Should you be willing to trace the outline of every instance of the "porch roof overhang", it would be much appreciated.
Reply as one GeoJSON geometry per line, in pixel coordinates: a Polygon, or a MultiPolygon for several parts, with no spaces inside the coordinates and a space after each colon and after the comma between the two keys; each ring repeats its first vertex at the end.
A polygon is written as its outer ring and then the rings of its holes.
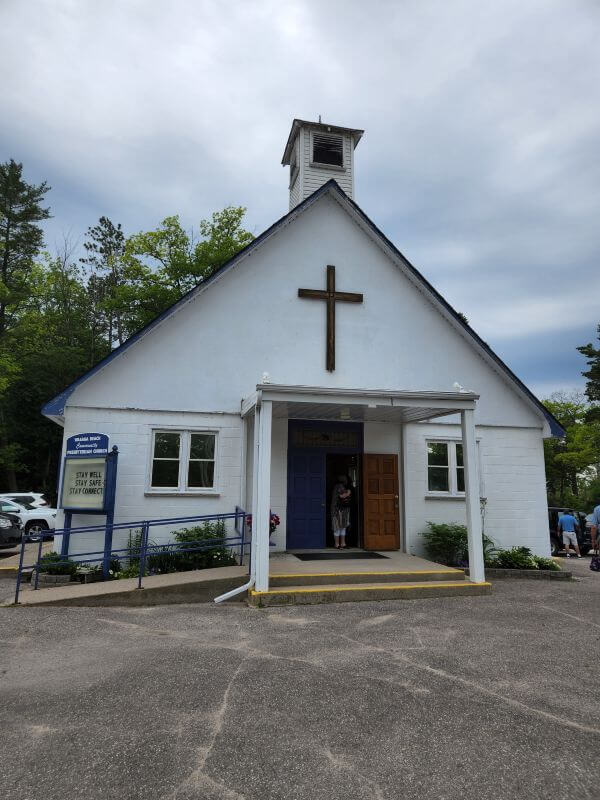
{"type": "Polygon", "coordinates": [[[432,418],[455,414],[463,410],[473,409],[480,395],[468,391],[450,392],[355,389],[333,388],[268,384],[258,384],[255,391],[241,402],[241,413],[243,417],[254,412],[265,401],[272,401],[273,418],[285,418],[348,421],[389,422],[399,423],[425,421],[432,418]]]}

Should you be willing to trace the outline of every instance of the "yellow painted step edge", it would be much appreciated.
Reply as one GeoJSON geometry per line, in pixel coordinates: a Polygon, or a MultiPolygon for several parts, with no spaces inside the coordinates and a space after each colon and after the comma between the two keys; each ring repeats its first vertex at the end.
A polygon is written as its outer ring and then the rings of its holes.
{"type": "Polygon", "coordinates": [[[451,569],[445,570],[401,570],[373,572],[347,572],[335,573],[331,572],[315,573],[270,573],[270,579],[286,578],[338,577],[342,577],[361,575],[361,576],[404,575],[440,575],[463,574],[465,570],[451,569]]]}
{"type": "Polygon", "coordinates": [[[250,590],[250,595],[258,597],[262,596],[288,594],[292,593],[297,594],[326,592],[330,593],[344,591],[369,591],[382,589],[387,591],[396,590],[408,591],[414,589],[432,588],[436,590],[442,588],[473,588],[483,586],[493,586],[490,582],[473,583],[462,581],[460,582],[433,582],[421,583],[417,585],[403,584],[374,584],[363,585],[359,584],[351,586],[328,588],[321,587],[299,588],[290,589],[290,587],[263,591],[250,590]]]}

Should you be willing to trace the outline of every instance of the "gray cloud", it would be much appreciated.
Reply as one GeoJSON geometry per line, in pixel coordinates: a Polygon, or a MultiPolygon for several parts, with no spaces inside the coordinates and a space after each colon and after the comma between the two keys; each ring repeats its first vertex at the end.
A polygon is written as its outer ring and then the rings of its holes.
{"type": "Polygon", "coordinates": [[[0,7],[0,56],[5,74],[0,158],[23,160],[29,180],[49,180],[54,218],[47,228],[49,245],[65,230],[78,237],[104,213],[131,231],[153,227],[167,214],[178,213],[189,226],[229,202],[248,206],[248,225],[257,233],[287,210],[287,178],[279,162],[292,117],[317,118],[367,129],[356,153],[357,200],[369,215],[492,346],[500,350],[522,378],[543,393],[553,380],[580,386],[581,356],[562,348],[593,339],[600,314],[599,226],[600,54],[597,47],[600,9],[592,0],[499,0],[493,4],[468,0],[407,0],[366,4],[353,0],[238,3],[142,0],[97,3],[57,0],[53,3],[6,1],[0,7]]]}

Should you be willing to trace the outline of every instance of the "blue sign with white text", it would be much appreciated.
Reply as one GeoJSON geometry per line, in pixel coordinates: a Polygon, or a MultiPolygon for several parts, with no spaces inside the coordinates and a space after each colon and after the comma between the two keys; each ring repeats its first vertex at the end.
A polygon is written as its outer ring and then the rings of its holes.
{"type": "Polygon", "coordinates": [[[109,452],[109,439],[107,435],[98,433],[81,433],[67,438],[66,450],[65,454],[67,458],[77,457],[106,456],[109,452]]]}

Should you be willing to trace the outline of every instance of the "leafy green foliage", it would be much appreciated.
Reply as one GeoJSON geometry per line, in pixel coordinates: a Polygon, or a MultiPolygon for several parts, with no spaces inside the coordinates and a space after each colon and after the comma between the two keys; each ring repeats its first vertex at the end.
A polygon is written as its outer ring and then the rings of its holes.
{"type": "MultiPolygon", "coordinates": [[[[583,376],[587,379],[586,394],[590,402],[600,402],[600,348],[595,348],[591,342],[576,349],[587,359],[588,370],[583,372],[583,376]]],[[[600,323],[597,328],[598,340],[600,343],[600,323]]]]}
{"type": "MultiPolygon", "coordinates": [[[[421,534],[425,540],[425,548],[428,555],[433,561],[451,566],[461,566],[468,563],[468,533],[465,525],[456,523],[450,524],[427,522],[428,530],[421,534]]],[[[484,559],[487,563],[492,557],[495,550],[493,540],[484,534],[483,539],[484,559]]]]}
{"type": "Polygon", "coordinates": [[[507,569],[538,569],[537,564],[529,548],[525,547],[514,547],[510,549],[498,551],[493,562],[490,566],[507,569]]]}
{"type": "Polygon", "coordinates": [[[122,312],[116,300],[118,290],[123,281],[125,241],[125,237],[120,224],[114,225],[109,218],[102,216],[96,226],[88,228],[84,247],[87,253],[86,258],[81,258],[80,262],[87,265],[91,271],[88,284],[90,304],[90,311],[92,328],[96,333],[105,335],[111,348],[113,343],[122,344],[125,338],[122,312]]]}
{"type": "MultiPolygon", "coordinates": [[[[222,542],[226,535],[226,521],[220,520],[215,522],[207,521],[198,526],[178,530],[173,533],[174,541],[160,546],[150,540],[145,572],[149,574],[161,574],[178,571],[187,571],[233,565],[237,563],[228,548],[224,547],[222,542]],[[191,550],[198,546],[207,546],[205,550],[191,550]]],[[[119,578],[139,576],[139,567],[141,547],[141,529],[130,534],[128,539],[129,567],[119,573],[119,578]]]]}
{"type": "Polygon", "coordinates": [[[589,406],[582,395],[578,393],[556,393],[543,402],[566,430],[566,437],[562,439],[552,438],[544,441],[548,502],[550,506],[571,506],[577,509],[583,510],[596,504],[598,495],[598,465],[600,450],[600,418],[594,413],[595,409],[589,406]]]}
{"type": "Polygon", "coordinates": [[[37,186],[27,183],[23,178],[23,165],[11,160],[0,165],[0,336],[16,323],[18,308],[28,295],[30,274],[34,259],[43,245],[43,232],[37,223],[50,217],[49,209],[41,207],[44,197],[49,188],[45,182],[37,186]]]}
{"type": "Polygon", "coordinates": [[[40,560],[40,572],[46,573],[52,575],[76,575],[78,568],[78,563],[69,559],[64,558],[59,554],[55,552],[49,552],[42,556],[40,560]]]}
{"type": "Polygon", "coordinates": [[[533,558],[536,563],[537,567],[541,570],[556,571],[560,571],[560,567],[552,558],[548,558],[534,555],[533,558]]]}
{"type": "Polygon", "coordinates": [[[228,207],[213,214],[211,220],[201,220],[199,228],[201,239],[197,241],[194,232],[187,233],[182,227],[178,216],[167,217],[156,230],[138,233],[127,240],[123,261],[122,283],[117,287],[113,307],[116,313],[121,314],[126,333],[131,334],[150,322],[156,315],[176,302],[198,285],[253,240],[254,236],[241,227],[245,209],[241,207],[228,207]]]}
{"type": "Polygon", "coordinates": [[[147,323],[197,285],[254,238],[242,225],[245,209],[229,207],[200,222],[198,233],[184,231],[177,216],[167,217],[157,229],[126,238],[120,226],[104,216],[88,230],[84,246],[87,255],[77,263],[67,241],[54,258],[42,252],[43,234],[37,223],[49,217],[49,210],[41,205],[48,185],[31,186],[22,179],[22,166],[12,161],[0,165],[0,488],[42,491],[51,496],[55,495],[62,430],[40,415],[40,407],[108,354],[112,347],[147,323]]]}
{"type": "Polygon", "coordinates": [[[528,547],[519,546],[504,550],[497,551],[493,560],[487,566],[504,569],[524,569],[537,570],[560,571],[559,565],[552,559],[534,555],[528,547]]]}

